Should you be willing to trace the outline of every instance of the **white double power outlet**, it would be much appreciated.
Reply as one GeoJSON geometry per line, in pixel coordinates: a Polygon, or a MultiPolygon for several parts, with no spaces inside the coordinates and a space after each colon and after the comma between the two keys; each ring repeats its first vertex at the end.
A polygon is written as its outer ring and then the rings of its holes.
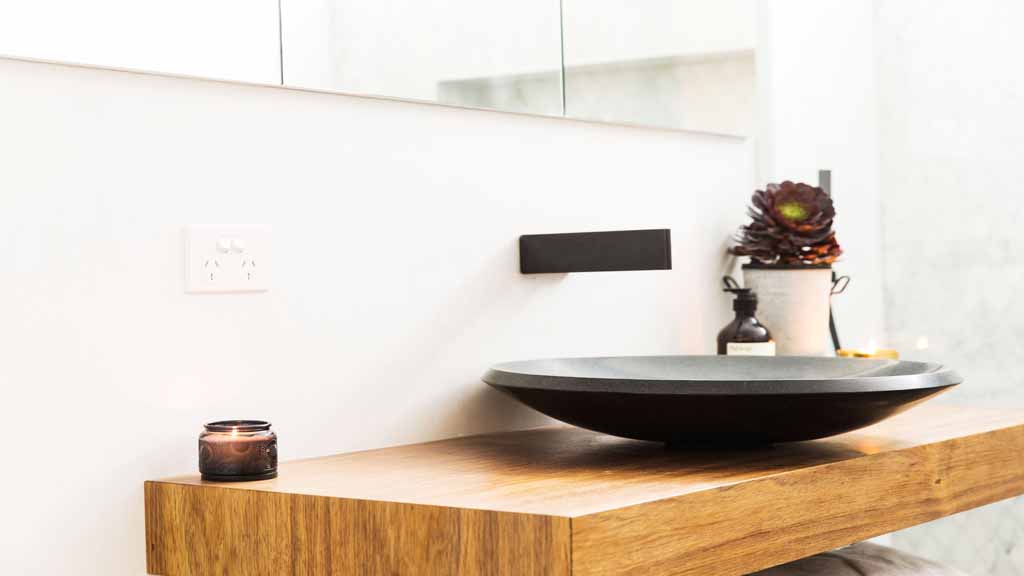
{"type": "Polygon", "coordinates": [[[270,270],[270,228],[255,226],[191,226],[185,229],[186,279],[186,293],[217,293],[262,292],[269,290],[270,270]]]}

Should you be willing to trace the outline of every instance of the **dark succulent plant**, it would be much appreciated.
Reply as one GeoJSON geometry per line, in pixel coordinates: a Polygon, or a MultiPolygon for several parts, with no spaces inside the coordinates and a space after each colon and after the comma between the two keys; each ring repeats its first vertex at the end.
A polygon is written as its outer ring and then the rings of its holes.
{"type": "Polygon", "coordinates": [[[765,190],[755,190],[748,213],[752,219],[751,223],[740,228],[735,238],[736,244],[729,250],[732,254],[751,257],[754,263],[791,265],[796,264],[832,264],[843,252],[837,241],[832,227],[835,211],[831,196],[822,189],[805,184],[785,181],[780,184],[768,184],[765,190]]]}

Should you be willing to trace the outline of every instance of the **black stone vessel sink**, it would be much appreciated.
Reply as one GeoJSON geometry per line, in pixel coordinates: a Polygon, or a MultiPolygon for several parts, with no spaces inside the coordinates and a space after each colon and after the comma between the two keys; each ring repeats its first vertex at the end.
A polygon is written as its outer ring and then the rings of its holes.
{"type": "Polygon", "coordinates": [[[569,358],[511,362],[493,366],[482,380],[544,414],[573,425],[621,437],[666,442],[675,445],[752,445],[822,438],[868,426],[907,409],[962,382],[958,373],[936,363],[871,359],[812,357],[641,356],[635,357],[569,358]]]}

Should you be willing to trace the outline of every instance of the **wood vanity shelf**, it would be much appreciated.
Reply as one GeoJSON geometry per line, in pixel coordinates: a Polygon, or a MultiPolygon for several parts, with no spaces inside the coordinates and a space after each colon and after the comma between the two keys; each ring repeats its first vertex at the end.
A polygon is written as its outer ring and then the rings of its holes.
{"type": "Polygon", "coordinates": [[[198,475],[147,482],[145,486],[148,571],[169,576],[256,575],[562,575],[585,576],[603,574],[738,576],[1024,493],[1024,412],[993,412],[940,405],[919,407],[880,424],[835,438],[745,451],[670,451],[657,444],[631,441],[564,426],[468,437],[284,463],[278,479],[236,484],[204,483],[198,475]]]}

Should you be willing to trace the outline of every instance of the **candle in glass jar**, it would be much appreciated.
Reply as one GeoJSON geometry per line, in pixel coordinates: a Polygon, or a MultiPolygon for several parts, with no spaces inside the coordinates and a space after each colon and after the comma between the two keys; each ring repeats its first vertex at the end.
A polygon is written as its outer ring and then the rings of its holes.
{"type": "Polygon", "coordinates": [[[204,480],[221,481],[240,481],[269,479],[277,476],[277,438],[269,422],[253,420],[226,420],[206,424],[199,438],[199,469],[204,480]]]}

